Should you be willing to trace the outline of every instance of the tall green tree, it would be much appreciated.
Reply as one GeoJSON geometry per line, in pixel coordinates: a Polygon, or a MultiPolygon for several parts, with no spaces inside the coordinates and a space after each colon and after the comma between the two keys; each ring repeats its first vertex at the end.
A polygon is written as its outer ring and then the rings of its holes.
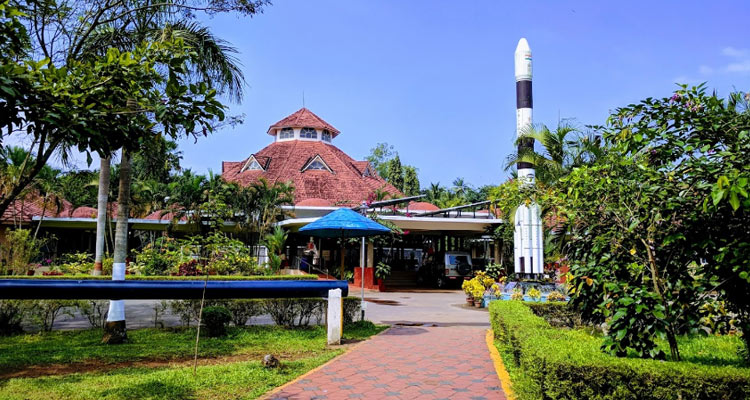
{"type": "Polygon", "coordinates": [[[532,163],[535,167],[536,179],[544,184],[551,185],[567,174],[574,165],[573,160],[579,161],[584,159],[579,141],[578,131],[568,120],[562,120],[553,131],[544,124],[539,124],[530,127],[517,139],[517,143],[526,140],[532,139],[542,147],[542,152],[537,152],[534,148],[512,154],[507,158],[505,167],[506,171],[513,168],[520,162],[532,163]]]}
{"type": "Polygon", "coordinates": [[[420,183],[417,174],[416,168],[412,166],[407,165],[403,167],[404,173],[404,180],[403,193],[407,196],[414,196],[419,195],[420,191],[420,183]]]}
{"type": "Polygon", "coordinates": [[[379,176],[384,178],[388,178],[388,162],[397,154],[393,146],[386,143],[378,143],[375,147],[370,150],[370,154],[365,158],[376,170],[379,176]]]}
{"type": "Polygon", "coordinates": [[[397,189],[402,192],[404,188],[404,176],[402,167],[399,156],[395,154],[395,157],[388,162],[388,174],[386,180],[390,183],[397,189]]]}

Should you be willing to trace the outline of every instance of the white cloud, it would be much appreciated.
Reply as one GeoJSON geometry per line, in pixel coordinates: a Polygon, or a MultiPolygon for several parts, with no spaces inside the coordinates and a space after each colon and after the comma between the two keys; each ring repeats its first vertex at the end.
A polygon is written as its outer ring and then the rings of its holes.
{"type": "Polygon", "coordinates": [[[733,47],[729,46],[731,47],[726,47],[722,50],[722,54],[729,57],[738,58],[745,58],[750,57],[750,51],[747,49],[737,49],[733,47]]]}
{"type": "Polygon", "coordinates": [[[750,58],[740,62],[730,63],[730,64],[726,66],[725,70],[728,72],[733,73],[743,73],[750,72],[750,58]]]}
{"type": "Polygon", "coordinates": [[[709,75],[713,73],[714,71],[715,70],[711,67],[705,65],[701,65],[699,68],[699,72],[704,75],[709,75]]]}

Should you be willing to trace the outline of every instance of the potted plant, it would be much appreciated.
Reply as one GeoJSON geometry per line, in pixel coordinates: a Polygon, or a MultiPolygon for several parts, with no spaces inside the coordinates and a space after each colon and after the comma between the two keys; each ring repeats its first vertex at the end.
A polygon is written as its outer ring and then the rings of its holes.
{"type": "Polygon", "coordinates": [[[472,305],[474,301],[474,299],[472,295],[472,292],[473,280],[464,280],[462,284],[462,290],[465,292],[466,296],[466,301],[468,305],[472,305]]]}
{"type": "Polygon", "coordinates": [[[375,277],[377,278],[379,291],[385,291],[385,286],[384,281],[391,273],[391,267],[383,262],[379,262],[375,268],[375,277]]]}
{"type": "Polygon", "coordinates": [[[527,294],[532,301],[537,301],[537,302],[541,300],[541,292],[536,288],[531,287],[527,292],[527,294]]]}

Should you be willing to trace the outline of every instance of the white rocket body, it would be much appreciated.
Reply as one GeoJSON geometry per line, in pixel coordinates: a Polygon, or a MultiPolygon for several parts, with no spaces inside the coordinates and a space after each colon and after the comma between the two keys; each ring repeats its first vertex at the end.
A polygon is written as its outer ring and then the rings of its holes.
{"type": "MultiPolygon", "coordinates": [[[[521,205],[517,208],[514,218],[514,269],[516,274],[543,274],[543,239],[542,226],[539,207],[534,203],[521,205]]],[[[521,38],[515,51],[515,72],[517,103],[516,117],[517,121],[517,137],[521,137],[533,125],[532,66],[532,58],[531,51],[525,38],[521,38]]],[[[516,165],[519,182],[523,185],[535,185],[535,172],[533,164],[525,162],[521,162],[516,165]]],[[[533,138],[525,142],[519,143],[518,150],[533,148],[533,138]]]]}

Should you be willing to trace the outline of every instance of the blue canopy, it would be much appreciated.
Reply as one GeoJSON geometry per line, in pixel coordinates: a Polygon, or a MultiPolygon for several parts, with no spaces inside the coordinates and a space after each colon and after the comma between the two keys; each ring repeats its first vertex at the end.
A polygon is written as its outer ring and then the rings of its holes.
{"type": "Polygon", "coordinates": [[[299,232],[318,237],[335,238],[358,237],[366,237],[384,234],[392,231],[390,229],[348,208],[340,208],[301,228],[299,232]]]}

